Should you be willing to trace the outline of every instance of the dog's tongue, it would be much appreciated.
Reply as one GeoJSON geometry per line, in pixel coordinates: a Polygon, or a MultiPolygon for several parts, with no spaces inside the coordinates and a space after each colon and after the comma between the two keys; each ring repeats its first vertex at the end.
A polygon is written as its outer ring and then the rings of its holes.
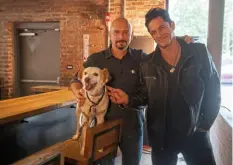
{"type": "Polygon", "coordinates": [[[95,87],[96,83],[92,84],[86,84],[85,86],[85,90],[88,90],[86,91],[90,90],[95,87]]]}
{"type": "Polygon", "coordinates": [[[85,90],[90,90],[92,86],[93,85],[88,84],[90,85],[86,85],[85,90]]]}

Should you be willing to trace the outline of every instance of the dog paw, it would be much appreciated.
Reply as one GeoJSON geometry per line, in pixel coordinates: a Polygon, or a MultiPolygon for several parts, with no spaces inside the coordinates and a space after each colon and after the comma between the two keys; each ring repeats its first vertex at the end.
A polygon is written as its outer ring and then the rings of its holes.
{"type": "Polygon", "coordinates": [[[84,155],[84,148],[82,148],[80,152],[81,155],[84,155]]]}
{"type": "Polygon", "coordinates": [[[74,140],[78,140],[79,138],[80,137],[76,134],[71,138],[74,140]]]}

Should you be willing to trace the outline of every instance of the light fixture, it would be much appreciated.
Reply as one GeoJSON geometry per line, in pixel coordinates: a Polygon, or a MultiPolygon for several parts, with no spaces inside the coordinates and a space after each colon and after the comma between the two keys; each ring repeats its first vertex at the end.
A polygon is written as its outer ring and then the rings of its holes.
{"type": "Polygon", "coordinates": [[[23,32],[18,34],[20,35],[18,36],[36,36],[37,34],[38,33],[27,32],[23,32]]]}

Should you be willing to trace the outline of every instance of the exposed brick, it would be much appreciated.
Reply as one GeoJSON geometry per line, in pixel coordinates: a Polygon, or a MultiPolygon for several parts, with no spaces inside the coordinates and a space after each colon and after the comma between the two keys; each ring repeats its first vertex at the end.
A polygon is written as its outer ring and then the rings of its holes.
{"type": "MultiPolygon", "coordinates": [[[[0,77],[3,77],[4,81],[4,87],[3,94],[5,98],[13,96],[13,85],[14,79],[13,75],[14,53],[14,49],[13,26],[15,22],[45,22],[56,21],[60,23],[60,51],[61,55],[60,62],[60,69],[61,85],[68,85],[69,81],[72,76],[79,68],[82,64],[83,54],[83,43],[82,34],[90,34],[89,49],[90,54],[104,49],[106,45],[106,28],[104,15],[107,10],[108,2],[107,0],[74,0],[70,1],[64,0],[38,0],[36,1],[1,1],[0,4],[0,68],[0,77]],[[67,70],[66,68],[67,64],[72,64],[74,68],[73,70],[67,70]]],[[[145,35],[149,35],[144,25],[144,14],[152,7],[164,7],[165,3],[164,0],[126,0],[125,13],[125,17],[131,21],[134,28],[134,35],[144,36],[145,35]]],[[[110,0],[110,12],[111,20],[121,16],[123,12],[122,0],[110,0]]]]}
{"type": "Polygon", "coordinates": [[[149,36],[149,34],[146,29],[144,23],[145,22],[144,19],[146,12],[151,8],[159,7],[164,8],[165,4],[165,0],[139,0],[127,0],[126,3],[126,18],[131,22],[133,27],[134,27],[134,35],[141,36],[149,36]]]}
{"type": "Polygon", "coordinates": [[[77,66],[80,66],[82,62],[82,34],[96,33],[101,35],[93,35],[89,40],[98,41],[98,46],[90,47],[90,51],[93,52],[99,51],[105,47],[105,29],[100,29],[105,26],[104,24],[104,13],[106,10],[106,5],[104,0],[93,0],[89,1],[85,0],[74,1],[58,0],[55,1],[51,0],[46,1],[40,0],[36,1],[15,1],[12,3],[9,1],[0,2],[1,9],[0,16],[1,20],[0,27],[0,75],[4,80],[4,85],[3,94],[4,98],[8,98],[12,96],[13,92],[13,68],[14,58],[10,58],[14,56],[12,32],[14,22],[41,22],[60,21],[60,36],[61,34],[60,43],[61,61],[60,65],[61,67],[60,72],[61,82],[65,83],[69,82],[72,75],[78,69],[77,66]],[[72,63],[74,66],[75,70],[67,70],[66,65],[72,63]]]}

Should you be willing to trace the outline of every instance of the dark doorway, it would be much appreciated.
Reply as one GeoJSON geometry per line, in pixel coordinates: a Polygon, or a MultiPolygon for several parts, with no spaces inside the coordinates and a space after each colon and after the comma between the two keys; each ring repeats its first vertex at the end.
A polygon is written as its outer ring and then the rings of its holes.
{"type": "Polygon", "coordinates": [[[40,85],[54,85],[59,84],[60,64],[60,40],[59,23],[22,23],[16,26],[16,36],[18,43],[18,50],[16,66],[16,77],[18,77],[16,81],[16,87],[19,87],[16,90],[17,96],[23,96],[32,94],[30,87],[40,85]]]}

